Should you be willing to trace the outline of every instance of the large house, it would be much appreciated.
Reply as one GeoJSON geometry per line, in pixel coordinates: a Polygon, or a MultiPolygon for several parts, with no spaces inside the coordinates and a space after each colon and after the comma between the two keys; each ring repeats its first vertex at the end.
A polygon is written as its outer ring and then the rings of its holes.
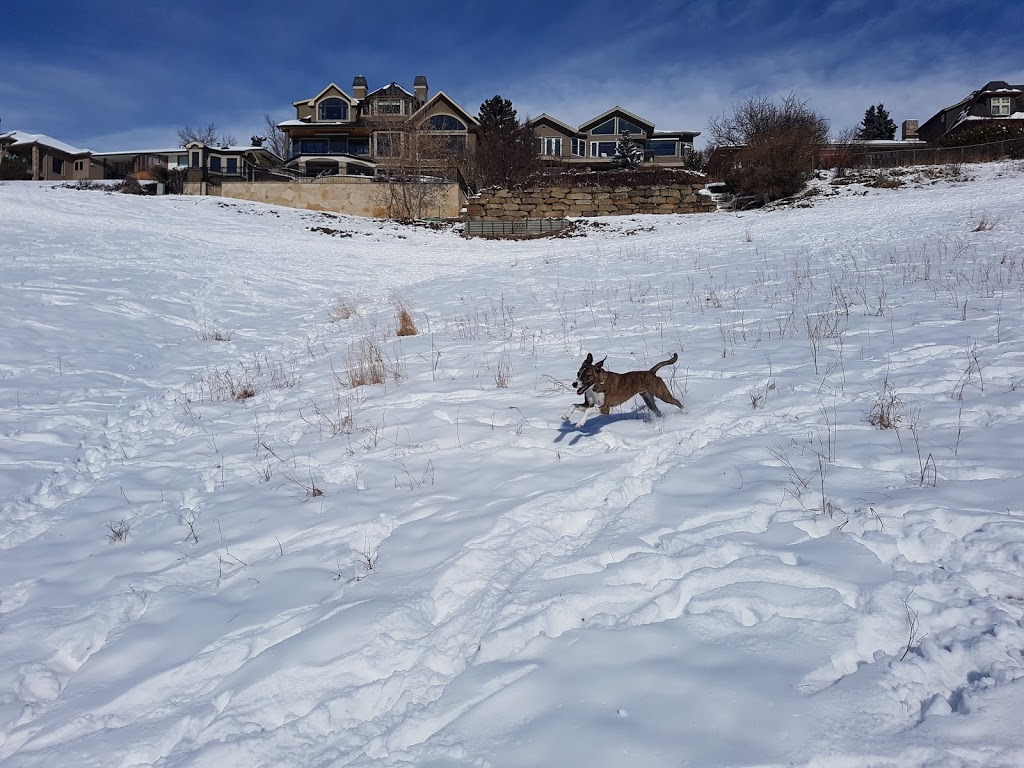
{"type": "Polygon", "coordinates": [[[1024,85],[1011,85],[1003,81],[991,81],[980,89],[975,91],[957,103],[941,110],[918,127],[918,138],[930,143],[935,143],[961,132],[983,126],[1003,126],[1024,127],[1024,85]]]}
{"type": "Polygon", "coordinates": [[[427,79],[421,75],[415,78],[412,93],[394,82],[368,93],[366,77],[358,76],[353,79],[351,95],[332,82],[312,98],[294,102],[297,118],[280,123],[279,127],[287,136],[291,148],[286,166],[308,176],[325,175],[374,175],[379,165],[409,153],[415,141],[428,154],[462,153],[472,148],[477,120],[442,90],[429,97],[427,79]]]}
{"type": "Polygon", "coordinates": [[[700,132],[688,131],[656,131],[654,123],[616,106],[575,128],[546,114],[528,121],[538,141],[538,150],[543,157],[576,166],[597,170],[614,164],[618,140],[623,133],[628,133],[631,140],[643,150],[645,163],[668,167],[680,167],[686,164],[686,153],[693,151],[693,140],[700,132]]]}
{"type": "Polygon", "coordinates": [[[12,131],[0,135],[0,145],[7,154],[26,160],[31,180],[78,180],[103,178],[102,167],[93,161],[89,150],[75,147],[48,136],[40,134],[32,134],[21,131],[12,131]]]}

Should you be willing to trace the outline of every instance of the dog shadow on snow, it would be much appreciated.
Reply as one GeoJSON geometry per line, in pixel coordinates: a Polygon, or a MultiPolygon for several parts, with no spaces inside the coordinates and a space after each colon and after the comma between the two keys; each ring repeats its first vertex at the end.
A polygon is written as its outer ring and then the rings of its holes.
{"type": "Polygon", "coordinates": [[[602,415],[592,417],[581,427],[577,427],[575,421],[566,420],[562,422],[553,441],[556,445],[571,436],[568,445],[573,446],[583,438],[591,437],[600,433],[603,427],[622,421],[648,420],[644,415],[635,413],[621,413],[619,414],[602,415]]]}

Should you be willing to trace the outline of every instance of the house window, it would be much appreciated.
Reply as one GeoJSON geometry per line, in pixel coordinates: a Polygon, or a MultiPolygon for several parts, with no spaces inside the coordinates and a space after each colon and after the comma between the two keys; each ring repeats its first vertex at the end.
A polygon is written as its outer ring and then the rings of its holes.
{"type": "Polygon", "coordinates": [[[77,173],[84,170],[84,160],[75,160],[74,163],[74,169],[77,173]]]}
{"type": "Polygon", "coordinates": [[[645,135],[646,131],[642,128],[624,119],[620,118],[618,120],[618,133],[620,134],[625,131],[629,132],[632,136],[645,135]]]}
{"type": "Polygon", "coordinates": [[[1011,98],[1007,96],[1008,97],[992,97],[990,103],[991,115],[996,116],[1008,116],[1010,113],[1010,108],[1011,98]]]}
{"type": "Polygon", "coordinates": [[[64,160],[57,158],[52,158],[52,170],[55,175],[63,175],[64,171],[64,160]]]}
{"type": "Polygon", "coordinates": [[[341,98],[327,98],[319,104],[319,120],[323,120],[328,121],[332,120],[337,121],[343,121],[348,119],[348,106],[341,98]]]}
{"type": "Polygon", "coordinates": [[[580,157],[586,157],[586,142],[584,139],[572,138],[572,155],[580,157]]]}
{"type": "Polygon", "coordinates": [[[188,155],[178,155],[176,159],[176,164],[180,167],[184,167],[188,165],[188,155]]]}
{"type": "Polygon", "coordinates": [[[200,153],[196,151],[190,153],[191,155],[191,161],[190,166],[193,168],[201,168],[200,153]]]}
{"type": "Polygon", "coordinates": [[[615,156],[617,142],[613,141],[607,141],[603,142],[591,142],[591,157],[604,157],[611,158],[615,156]]]}
{"type": "Polygon", "coordinates": [[[238,171],[238,159],[234,157],[226,158],[226,169],[228,174],[236,174],[238,171]]]}
{"type": "Polygon", "coordinates": [[[457,134],[437,136],[437,141],[426,141],[421,146],[422,156],[427,159],[439,159],[463,155],[466,150],[466,136],[457,134]]]}
{"type": "Polygon", "coordinates": [[[326,139],[305,139],[300,141],[301,154],[308,155],[320,155],[329,153],[329,141],[326,139]]]}
{"type": "Polygon", "coordinates": [[[451,115],[434,115],[426,121],[422,126],[429,130],[448,131],[465,131],[467,126],[459,120],[451,115]]]}
{"type": "Polygon", "coordinates": [[[561,156],[562,152],[561,145],[561,138],[557,137],[542,137],[539,139],[540,147],[540,154],[547,156],[561,156]]]}
{"type": "Polygon", "coordinates": [[[595,127],[590,131],[592,134],[599,135],[613,135],[616,133],[615,126],[615,119],[610,119],[595,127]]]}
{"type": "Polygon", "coordinates": [[[677,156],[677,142],[673,140],[649,140],[646,144],[647,151],[658,157],[677,156]]]}
{"type": "Polygon", "coordinates": [[[369,156],[369,139],[350,139],[348,143],[348,153],[357,156],[369,156]]]}
{"type": "Polygon", "coordinates": [[[375,134],[376,146],[376,156],[395,157],[401,155],[401,140],[402,134],[398,132],[384,132],[375,134]]]}
{"type": "Polygon", "coordinates": [[[218,156],[211,156],[209,162],[209,166],[211,171],[215,171],[219,172],[221,169],[221,158],[218,156]]]}
{"type": "Polygon", "coordinates": [[[466,153],[466,136],[462,135],[452,135],[447,137],[446,144],[448,151],[453,154],[462,155],[466,153]]]}
{"type": "Polygon", "coordinates": [[[377,101],[376,106],[376,113],[380,115],[394,115],[403,114],[403,102],[399,100],[395,101],[377,101]]]}

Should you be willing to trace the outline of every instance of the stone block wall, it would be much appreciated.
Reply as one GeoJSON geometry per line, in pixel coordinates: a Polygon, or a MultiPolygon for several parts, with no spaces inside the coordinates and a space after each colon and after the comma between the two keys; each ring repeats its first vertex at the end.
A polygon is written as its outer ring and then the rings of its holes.
{"type": "Polygon", "coordinates": [[[708,195],[698,194],[704,183],[675,183],[632,187],[616,186],[560,187],[532,187],[514,190],[495,189],[484,191],[468,199],[465,216],[470,220],[510,220],[534,218],[587,217],[639,214],[667,214],[711,212],[718,209],[708,195]]]}
{"type": "MultiPolygon", "coordinates": [[[[247,182],[239,181],[223,182],[222,196],[290,207],[368,217],[387,218],[387,211],[379,186],[367,178],[338,176],[330,177],[318,182],[247,182]]],[[[445,184],[437,196],[436,206],[427,212],[427,216],[449,219],[459,219],[462,198],[457,184],[445,184]]]]}

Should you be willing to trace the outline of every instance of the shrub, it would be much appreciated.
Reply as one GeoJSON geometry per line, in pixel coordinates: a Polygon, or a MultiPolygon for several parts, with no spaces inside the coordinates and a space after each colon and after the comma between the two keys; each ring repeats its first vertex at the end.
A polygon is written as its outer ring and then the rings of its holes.
{"type": "Polygon", "coordinates": [[[356,307],[352,302],[338,297],[329,313],[328,318],[329,322],[336,323],[352,318],[358,314],[356,307]]]}
{"type": "Polygon", "coordinates": [[[1024,145],[1024,126],[1017,124],[986,123],[986,124],[969,127],[944,136],[939,141],[940,146],[953,147],[966,146],[1011,140],[1020,140],[1024,145]]]}
{"type": "Polygon", "coordinates": [[[0,180],[23,180],[31,178],[31,170],[29,162],[26,158],[21,157],[10,154],[5,154],[0,163],[0,180]]]}
{"type": "Polygon", "coordinates": [[[802,190],[811,176],[820,150],[827,140],[828,124],[826,119],[809,108],[805,102],[791,94],[777,104],[766,97],[752,97],[733,107],[731,112],[710,121],[711,144],[715,147],[729,148],[731,157],[721,172],[722,180],[731,184],[740,194],[757,196],[767,201],[788,197],[802,190]]]}
{"type": "Polygon", "coordinates": [[[412,336],[418,334],[418,330],[411,315],[406,307],[400,306],[397,313],[397,327],[396,336],[412,336]]]}
{"type": "Polygon", "coordinates": [[[353,388],[364,385],[381,384],[386,380],[386,368],[383,354],[379,346],[370,338],[365,338],[357,347],[350,349],[349,358],[349,386],[353,388]]]}

